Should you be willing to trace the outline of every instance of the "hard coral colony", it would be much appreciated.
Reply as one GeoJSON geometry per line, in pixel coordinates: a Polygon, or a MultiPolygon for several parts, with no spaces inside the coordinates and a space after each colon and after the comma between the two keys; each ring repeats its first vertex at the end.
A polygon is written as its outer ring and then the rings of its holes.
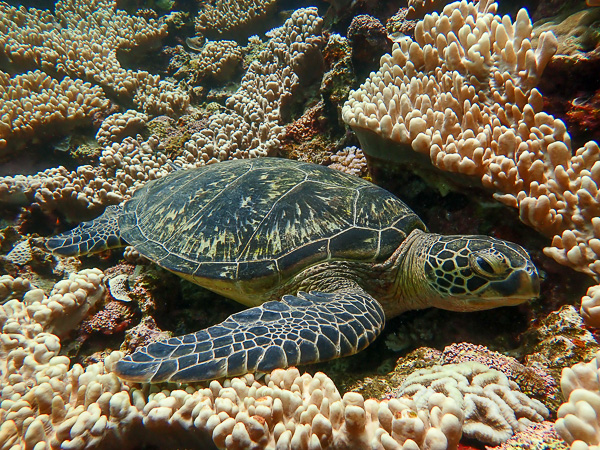
{"type": "MultiPolygon", "coordinates": [[[[287,13],[277,1],[251,0],[198,2],[190,12],[157,2],[130,15],[110,0],[58,0],[51,10],[0,3],[0,161],[0,203],[2,207],[0,298],[0,448],[136,448],[148,445],[163,448],[343,448],[426,449],[458,448],[462,440],[477,445],[547,448],[527,437],[553,426],[555,443],[575,450],[600,448],[600,353],[594,327],[600,326],[600,285],[591,286],[581,302],[580,314],[567,305],[555,312],[537,303],[497,315],[534,314],[516,349],[507,342],[489,341],[500,353],[462,342],[447,348],[442,359],[428,363],[400,357],[392,374],[382,378],[390,395],[381,400],[336,387],[332,378],[343,381],[332,365],[318,366],[327,373],[292,368],[272,370],[263,379],[253,373],[202,383],[142,384],[119,379],[116,369],[128,350],[164,334],[156,324],[178,334],[207,310],[177,321],[185,312],[225,301],[170,278],[147,262],[140,248],[128,247],[123,257],[138,267],[121,274],[117,254],[78,259],[50,256],[44,238],[131,199],[136,190],[179,169],[196,168],[228,160],[291,155],[304,161],[318,161],[354,176],[368,177],[369,163],[384,160],[391,170],[434,173],[462,186],[481,189],[520,214],[519,219],[551,240],[543,254],[570,269],[549,275],[544,284],[571,285],[572,268],[600,280],[599,147],[593,140],[574,150],[565,123],[544,110],[549,103],[543,87],[551,82],[554,60],[568,65],[549,23],[533,24],[526,9],[499,16],[497,4],[489,2],[410,2],[412,20],[421,7],[433,12],[418,18],[413,37],[389,34],[378,25],[378,50],[392,46],[375,67],[352,67],[361,51],[343,35],[353,22],[352,34],[361,35],[360,25],[388,21],[387,32],[405,15],[402,2],[388,2],[394,10],[369,2],[329,2],[287,13]],[[166,144],[165,115],[187,140],[176,149],[166,144]],[[368,73],[341,102],[329,93],[363,73],[368,73]],[[59,139],[69,138],[68,151],[60,151],[59,139]],[[400,366],[413,368],[399,378],[394,375],[400,366]],[[93,149],[81,162],[78,158],[86,145],[93,149]],[[304,131],[286,140],[286,129],[304,131]],[[559,380],[563,397],[555,392],[559,380]],[[85,135],[95,129],[95,140],[85,135]]],[[[585,56],[577,55],[576,67],[595,67],[600,50],[590,31],[585,56]]],[[[595,98],[600,87],[594,84],[574,97],[595,98]]],[[[362,371],[362,387],[380,375],[362,371]]],[[[542,254],[535,259],[541,269],[551,264],[542,254]]],[[[466,334],[458,331],[445,342],[459,342],[466,334]]],[[[527,7],[542,9],[545,2],[530,1],[527,7]]],[[[249,199],[252,182],[244,185],[249,199]]]]}

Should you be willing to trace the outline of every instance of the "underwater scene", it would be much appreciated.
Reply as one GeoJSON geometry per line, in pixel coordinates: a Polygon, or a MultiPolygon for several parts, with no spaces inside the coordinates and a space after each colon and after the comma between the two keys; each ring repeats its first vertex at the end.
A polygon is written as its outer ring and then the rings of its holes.
{"type": "Polygon", "coordinates": [[[596,0],[326,0],[12,0],[0,7],[0,449],[325,449],[600,450],[600,1],[596,0]]]}

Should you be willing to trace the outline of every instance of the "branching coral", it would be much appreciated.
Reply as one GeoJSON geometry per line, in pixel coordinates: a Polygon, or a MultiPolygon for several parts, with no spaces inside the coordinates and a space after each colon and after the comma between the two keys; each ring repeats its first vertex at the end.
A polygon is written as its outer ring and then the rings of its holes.
{"type": "Polygon", "coordinates": [[[395,45],[392,54],[381,57],[381,68],[352,94],[343,109],[344,120],[355,130],[365,152],[384,158],[413,159],[446,171],[480,178],[483,186],[494,191],[498,200],[519,210],[521,220],[553,238],[545,253],[561,263],[600,278],[600,219],[600,197],[597,190],[600,179],[600,148],[593,140],[572,154],[569,136],[563,123],[542,111],[542,96],[534,87],[557,47],[556,37],[551,33],[540,33],[537,48],[531,46],[532,25],[526,10],[520,10],[514,23],[506,16],[495,15],[496,5],[482,2],[474,4],[464,1],[446,6],[441,14],[427,15],[416,27],[414,40],[405,38],[395,45]]]}
{"type": "Polygon", "coordinates": [[[188,107],[189,97],[172,84],[144,71],[125,70],[117,60],[117,50],[129,50],[135,47],[150,47],[166,34],[166,25],[139,17],[130,16],[123,11],[116,10],[115,2],[110,0],[95,0],[91,2],[80,0],[59,0],[55,6],[55,14],[33,8],[16,7],[0,2],[0,46],[2,54],[9,60],[11,69],[17,71],[37,67],[46,72],[30,72],[3,83],[7,96],[14,101],[20,97],[25,104],[17,118],[11,117],[19,109],[12,108],[8,117],[2,116],[3,124],[0,128],[0,144],[17,133],[20,137],[27,133],[30,137],[41,125],[54,122],[62,115],[64,120],[73,116],[78,119],[92,115],[95,111],[89,108],[104,109],[108,105],[101,90],[81,81],[87,81],[102,87],[106,95],[118,101],[132,102],[149,114],[170,113],[188,107]],[[22,78],[36,77],[40,83],[23,86],[22,78]],[[52,111],[47,110],[46,103],[53,105],[52,111]],[[50,74],[63,81],[49,79],[50,74]],[[29,120],[29,113],[34,115],[35,120],[29,120]],[[55,95],[58,101],[52,100],[55,95]]]}
{"type": "Polygon", "coordinates": [[[363,176],[366,175],[368,170],[366,158],[361,149],[351,146],[352,147],[347,147],[340,150],[330,158],[333,163],[328,166],[330,167],[343,172],[359,176],[363,176]]]}
{"type": "Polygon", "coordinates": [[[241,48],[235,41],[227,40],[220,40],[218,41],[207,41],[202,48],[199,57],[191,60],[190,63],[195,69],[195,74],[194,78],[197,83],[205,79],[216,81],[223,84],[231,78],[242,65],[243,57],[241,48]]]}
{"type": "Polygon", "coordinates": [[[99,144],[106,147],[114,142],[121,142],[127,136],[135,136],[146,124],[148,120],[148,116],[133,110],[128,110],[123,113],[116,113],[106,117],[102,123],[96,135],[96,139],[99,144]]]}
{"type": "Polygon", "coordinates": [[[35,201],[44,211],[59,211],[72,220],[77,221],[97,215],[97,210],[107,205],[119,203],[132,194],[135,189],[148,180],[160,177],[172,170],[167,164],[168,158],[160,152],[158,140],[154,138],[144,141],[126,137],[121,143],[114,143],[103,150],[98,168],[88,165],[78,167],[75,171],[70,171],[63,167],[48,169],[35,175],[26,176],[19,175],[0,178],[0,201],[26,205],[35,201]]]}
{"type": "Polygon", "coordinates": [[[241,28],[245,28],[259,20],[264,20],[269,14],[275,10],[276,4],[276,0],[203,0],[201,4],[195,20],[196,30],[202,33],[221,35],[227,34],[241,28]]]}
{"type": "MultiPolygon", "coordinates": [[[[30,284],[19,282],[25,293],[0,305],[0,423],[0,441],[7,447],[20,446],[28,448],[105,448],[118,445],[137,446],[145,444],[172,447],[215,446],[230,449],[277,447],[348,449],[386,448],[411,449],[456,448],[463,429],[479,421],[484,425],[494,407],[488,405],[481,417],[468,409],[464,416],[461,406],[470,404],[467,398],[477,397],[504,407],[499,414],[504,417],[529,417],[537,421],[544,410],[517,391],[497,372],[478,365],[448,365],[428,373],[418,372],[406,380],[402,397],[379,402],[351,392],[341,396],[332,381],[322,373],[301,375],[297,369],[277,370],[266,376],[264,383],[257,382],[252,374],[219,383],[213,380],[206,389],[185,385],[173,390],[158,386],[139,387],[120,381],[110,370],[122,353],[114,351],[102,362],[83,367],[76,363],[71,369],[69,358],[59,355],[61,344],[59,337],[78,327],[95,303],[105,295],[104,275],[99,269],[88,269],[76,273],[56,284],[49,296],[30,284]],[[434,392],[429,386],[445,378],[449,379],[448,388],[434,392]]],[[[8,292],[16,289],[17,279],[7,279],[0,284],[8,292]]]]}
{"type": "Polygon", "coordinates": [[[562,394],[569,400],[558,409],[558,419],[555,425],[555,429],[561,437],[571,444],[571,449],[576,450],[592,449],[596,450],[600,449],[600,372],[598,371],[599,353],[590,363],[579,363],[570,368],[563,369],[561,381],[562,394]]]}
{"type": "MultiPolygon", "coordinates": [[[[192,136],[179,156],[171,160],[161,152],[162,146],[154,136],[145,141],[140,138],[125,138],[121,143],[115,142],[104,148],[97,168],[89,165],[79,167],[73,172],[62,167],[50,169],[31,176],[0,177],[0,202],[26,205],[35,202],[45,211],[59,211],[74,222],[97,215],[99,209],[107,205],[119,203],[130,196],[141,184],[171,172],[170,161],[181,167],[194,167],[226,159],[264,156],[277,150],[283,132],[280,113],[290,101],[305,71],[310,71],[321,58],[320,49],[322,39],[319,34],[322,21],[314,7],[295,11],[283,26],[270,32],[271,37],[267,46],[242,79],[241,86],[227,101],[230,112],[211,115],[205,128],[192,136]]],[[[131,118],[122,123],[122,115],[115,122],[109,117],[106,127],[110,128],[114,125],[128,129],[131,118]]],[[[100,139],[105,137],[100,131],[100,139]]]]}
{"type": "Polygon", "coordinates": [[[323,43],[321,32],[322,20],[317,14],[317,8],[303,8],[295,11],[282,27],[277,28],[267,33],[270,38],[267,46],[251,64],[247,72],[242,79],[240,88],[227,101],[227,106],[233,112],[216,114],[210,117],[205,129],[193,135],[191,140],[185,144],[187,152],[182,162],[191,163],[197,160],[200,164],[228,159],[264,156],[274,153],[279,147],[280,140],[283,135],[283,128],[280,124],[283,112],[292,99],[302,77],[321,65],[322,59],[320,49],[323,43]]]}
{"type": "Polygon", "coordinates": [[[27,139],[39,138],[49,131],[55,134],[58,128],[64,132],[88,121],[91,122],[92,118],[107,107],[109,102],[105,97],[101,88],[66,76],[60,82],[41,71],[37,70],[10,77],[0,70],[0,149],[7,147],[10,143],[13,148],[25,145],[27,139]]]}

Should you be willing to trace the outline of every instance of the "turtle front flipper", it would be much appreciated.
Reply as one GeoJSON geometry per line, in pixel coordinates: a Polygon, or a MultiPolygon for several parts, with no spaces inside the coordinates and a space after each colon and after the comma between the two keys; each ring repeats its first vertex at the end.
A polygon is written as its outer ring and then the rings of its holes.
{"type": "Polygon", "coordinates": [[[111,205],[107,207],[102,215],[91,221],[82,223],[73,229],[64,233],[48,238],[45,243],[47,248],[54,254],[64,256],[77,256],[90,253],[95,253],[103,251],[107,249],[121,247],[123,243],[120,237],[118,218],[122,211],[122,205],[111,205]]]}
{"type": "Polygon", "coordinates": [[[250,372],[269,372],[273,369],[328,360],[357,353],[371,343],[380,333],[384,326],[385,318],[381,305],[371,296],[358,287],[329,293],[315,292],[299,292],[297,296],[287,295],[280,301],[271,301],[259,306],[234,314],[221,323],[198,332],[150,344],[117,362],[114,371],[120,377],[126,380],[142,382],[192,382],[240,375],[250,372]]]}

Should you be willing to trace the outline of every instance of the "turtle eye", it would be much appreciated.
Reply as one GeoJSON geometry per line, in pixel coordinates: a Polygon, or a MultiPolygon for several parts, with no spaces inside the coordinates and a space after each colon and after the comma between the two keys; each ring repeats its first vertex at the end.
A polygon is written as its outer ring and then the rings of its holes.
{"type": "Polygon", "coordinates": [[[499,278],[505,275],[509,268],[506,260],[502,255],[475,253],[470,255],[471,266],[475,273],[476,273],[487,278],[499,278]]]}

